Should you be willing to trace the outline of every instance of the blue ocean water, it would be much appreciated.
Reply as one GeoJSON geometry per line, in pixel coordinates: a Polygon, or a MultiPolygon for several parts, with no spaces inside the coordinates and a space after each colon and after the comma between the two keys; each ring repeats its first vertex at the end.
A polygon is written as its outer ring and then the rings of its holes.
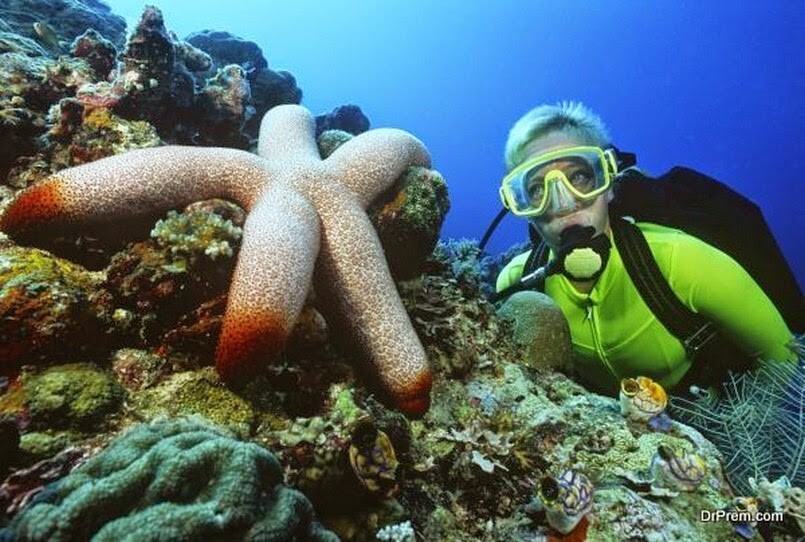
{"type": "MultiPolygon", "coordinates": [[[[637,153],[641,168],[658,175],[675,165],[689,166],[731,185],[760,205],[801,285],[805,284],[805,258],[801,236],[805,228],[803,177],[805,165],[805,2],[794,0],[728,2],[671,0],[646,2],[638,0],[543,2],[532,0],[469,1],[465,0],[298,1],[288,2],[259,0],[211,1],[154,0],[165,16],[166,26],[181,37],[200,29],[222,29],[260,44],[271,68],[292,71],[304,93],[303,103],[317,115],[345,103],[359,104],[375,127],[393,126],[412,132],[429,147],[434,165],[448,180],[452,205],[442,236],[480,238],[500,207],[497,190],[503,172],[502,152],[510,124],[535,105],[571,99],[584,102],[603,117],[618,147],[637,153]]],[[[489,248],[498,252],[525,237],[525,225],[511,216],[500,226],[489,248]]],[[[139,0],[109,0],[110,7],[134,26],[145,4],[139,0]]],[[[741,216],[735,216],[735,228],[741,229],[741,216]]]]}

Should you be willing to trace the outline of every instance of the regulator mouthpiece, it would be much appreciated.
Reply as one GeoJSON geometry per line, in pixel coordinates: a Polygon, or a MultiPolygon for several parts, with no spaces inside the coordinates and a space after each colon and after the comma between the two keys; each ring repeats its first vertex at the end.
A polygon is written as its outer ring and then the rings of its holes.
{"type": "Polygon", "coordinates": [[[584,281],[597,279],[605,269],[609,256],[611,244],[609,238],[603,234],[597,234],[592,226],[573,225],[565,229],[560,236],[560,247],[557,255],[558,271],[570,279],[578,281],[584,281]]]}

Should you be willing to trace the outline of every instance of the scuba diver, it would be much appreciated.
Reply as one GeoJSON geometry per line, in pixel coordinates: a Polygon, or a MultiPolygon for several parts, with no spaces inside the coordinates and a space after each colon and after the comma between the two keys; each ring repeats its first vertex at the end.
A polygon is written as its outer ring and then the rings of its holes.
{"type": "Polygon", "coordinates": [[[564,102],[533,108],[512,126],[505,148],[506,175],[500,187],[500,196],[507,211],[528,220],[534,243],[531,250],[514,258],[500,271],[496,286],[498,301],[519,290],[539,289],[553,299],[568,321],[576,361],[569,369],[590,389],[614,396],[621,378],[647,376],[668,389],[696,383],[710,385],[729,371],[747,368],[759,358],[790,362],[798,359],[798,347],[791,330],[801,334],[803,300],[798,285],[756,206],[721,183],[689,169],[675,168],[659,179],[651,179],[636,167],[634,156],[614,148],[602,120],[582,103],[564,102]],[[776,263],[776,270],[761,269],[765,285],[784,284],[787,317],[743,265],[744,258],[704,240],[708,229],[718,237],[728,230],[734,246],[757,252],[750,268],[776,263]],[[747,238],[745,221],[740,220],[741,232],[734,232],[736,198],[746,205],[745,215],[759,221],[760,242],[747,238]],[[705,224],[702,235],[685,227],[686,221],[709,221],[725,213],[731,228],[705,224]],[[696,208],[696,220],[684,217],[686,210],[704,204],[705,213],[696,208]],[[678,203],[685,190],[691,205],[678,203]],[[657,187],[665,187],[657,199],[657,187]],[[717,207],[723,200],[727,210],[717,207]]]}

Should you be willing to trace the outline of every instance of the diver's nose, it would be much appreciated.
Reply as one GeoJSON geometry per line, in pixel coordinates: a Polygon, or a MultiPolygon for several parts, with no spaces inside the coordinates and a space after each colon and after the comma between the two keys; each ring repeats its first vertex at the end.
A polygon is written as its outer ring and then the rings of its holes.
{"type": "Polygon", "coordinates": [[[575,211],[579,208],[578,202],[562,180],[558,177],[550,178],[550,177],[545,180],[549,183],[548,192],[548,200],[547,211],[556,216],[562,216],[575,211]]]}

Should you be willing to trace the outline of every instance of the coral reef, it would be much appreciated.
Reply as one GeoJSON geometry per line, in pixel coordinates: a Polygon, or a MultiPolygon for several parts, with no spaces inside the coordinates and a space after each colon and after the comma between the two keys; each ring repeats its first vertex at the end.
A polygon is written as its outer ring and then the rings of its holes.
{"type": "Polygon", "coordinates": [[[7,530],[16,540],[119,540],[124,538],[177,540],[239,538],[245,540],[292,540],[329,541],[338,539],[316,522],[310,504],[301,493],[282,485],[282,467],[271,453],[257,445],[236,440],[225,432],[198,419],[178,419],[135,426],[116,440],[100,454],[95,456],[37,497],[31,505],[13,519],[7,530]]]}
{"type": "Polygon", "coordinates": [[[248,115],[241,116],[244,135],[251,139],[256,139],[259,128],[259,121],[268,110],[275,106],[285,104],[300,104],[303,92],[298,87],[292,74],[282,70],[277,71],[270,69],[261,49],[256,44],[223,31],[204,30],[199,32],[195,32],[186,37],[186,42],[210,54],[211,63],[207,70],[211,75],[234,71],[238,67],[250,90],[249,97],[246,101],[251,109],[248,115]]]}
{"type": "Polygon", "coordinates": [[[439,173],[423,167],[412,167],[407,170],[405,174],[389,194],[394,194],[393,198],[378,198],[368,210],[385,252],[392,275],[398,280],[412,279],[422,273],[426,258],[433,250],[438,240],[440,230],[450,206],[445,181],[439,173]]]}
{"type": "Polygon", "coordinates": [[[77,363],[49,367],[40,371],[24,371],[21,378],[25,395],[25,401],[31,420],[31,429],[73,429],[82,431],[97,430],[105,425],[108,419],[121,408],[125,396],[121,385],[107,373],[93,364],[77,363]]]}
{"type": "MultiPolygon", "coordinates": [[[[675,529],[683,540],[708,539],[731,532],[729,526],[699,523],[696,509],[719,509],[729,502],[730,492],[718,469],[720,455],[713,447],[678,424],[668,433],[655,433],[644,426],[628,423],[619,413],[615,400],[591,395],[559,375],[534,374],[531,370],[498,360],[493,365],[478,371],[464,384],[437,379],[434,386],[434,405],[423,421],[413,422],[413,454],[415,463],[400,498],[419,503],[411,508],[414,523],[420,525],[427,538],[443,536],[442,532],[460,532],[482,539],[520,539],[548,533],[544,512],[532,512],[525,504],[533,498],[536,478],[567,468],[586,473],[594,485],[634,492],[637,507],[657,508],[650,521],[641,525],[640,537],[655,537],[675,529]],[[695,492],[668,497],[651,495],[650,481],[642,482],[660,442],[686,449],[697,449],[710,466],[708,481],[695,492]],[[494,538],[478,517],[494,518],[494,538]],[[431,513],[439,505],[446,508],[440,515],[431,513]],[[450,432],[438,428],[451,427],[450,432]]],[[[621,503],[595,500],[586,525],[589,539],[615,539],[613,522],[599,520],[603,517],[622,517],[621,503]]]]}
{"type": "MultiPolygon", "coordinates": [[[[108,109],[104,114],[128,132],[145,131],[137,122],[147,121],[157,143],[161,138],[169,142],[233,146],[246,149],[256,137],[260,118],[271,106],[299,102],[302,96],[291,73],[269,70],[260,50],[254,46],[259,61],[231,44],[240,39],[230,36],[219,44],[214,38],[196,41],[213,50],[217,63],[208,54],[185,41],[180,41],[166,28],[160,10],[148,6],[126,42],[121,19],[112,16],[104,3],[59,1],[31,2],[16,0],[0,9],[0,21],[6,20],[0,31],[0,136],[8,143],[0,151],[0,177],[4,177],[21,160],[20,168],[34,161],[50,163],[47,173],[147,144],[106,141],[103,132],[96,137],[73,137],[88,116],[97,115],[95,108],[108,109]],[[53,142],[60,141],[63,149],[51,149],[53,142]],[[48,112],[61,101],[58,110],[48,112]],[[49,43],[40,45],[33,38],[49,43]],[[54,127],[46,133],[47,123],[54,127]],[[39,32],[32,30],[35,21],[39,32]],[[76,98],[78,103],[63,100],[76,98]],[[224,51],[232,46],[229,56],[224,51]],[[58,15],[58,25],[52,22],[58,15]]],[[[16,179],[24,172],[16,172],[6,182],[20,187],[31,183],[16,179]]]]}
{"type": "Polygon", "coordinates": [[[410,521],[405,521],[398,524],[388,525],[377,532],[376,537],[378,541],[387,542],[415,542],[415,533],[411,524],[410,521]]]}
{"type": "MultiPolygon", "coordinates": [[[[52,26],[60,33],[70,33],[69,41],[63,42],[63,35],[53,37],[54,45],[42,46],[9,30],[0,41],[0,51],[10,53],[0,58],[0,82],[5,74],[9,74],[9,98],[16,95],[18,103],[5,103],[0,94],[0,111],[8,120],[0,125],[17,143],[12,147],[18,154],[5,158],[0,155],[0,174],[8,170],[2,163],[10,163],[19,156],[38,151],[42,145],[36,138],[44,127],[43,117],[47,107],[60,98],[76,96],[85,109],[107,108],[127,121],[148,121],[164,139],[170,142],[233,146],[246,149],[256,137],[260,118],[271,107],[285,103],[299,103],[302,94],[289,72],[269,70],[258,47],[259,63],[240,57],[244,52],[232,50],[232,61],[221,63],[213,59],[230,58],[222,52],[232,43],[218,44],[215,39],[195,40],[214,50],[213,57],[186,41],[180,41],[166,28],[161,12],[153,6],[147,6],[127,41],[111,27],[102,27],[89,22],[76,33],[61,24],[52,26]],[[60,88],[54,85],[71,73],[82,74],[64,86],[65,92],[54,92],[60,88]],[[24,80],[38,95],[33,96],[16,88],[24,80]],[[21,62],[30,64],[29,69],[14,65],[21,62]],[[54,84],[44,85],[39,83],[43,79],[51,80],[54,84]],[[33,76],[45,70],[47,77],[33,76]]],[[[42,27],[52,30],[42,18],[32,20],[30,14],[9,9],[10,27],[37,35],[31,29],[31,23],[38,20],[42,27]]],[[[61,2],[73,7],[57,6],[58,2],[42,3],[55,14],[60,8],[69,20],[69,10],[81,2],[61,2]]],[[[85,5],[82,10],[100,17],[108,7],[85,5]]]]}
{"type": "Polygon", "coordinates": [[[199,137],[195,141],[200,144],[214,142],[228,146],[244,148],[249,144],[251,138],[242,131],[247,123],[255,114],[251,93],[251,86],[248,81],[246,72],[242,67],[232,64],[220,69],[212,78],[208,79],[205,87],[199,95],[198,107],[206,112],[207,124],[204,131],[206,139],[199,137]]]}
{"type": "Polygon", "coordinates": [[[165,27],[161,12],[153,6],[146,6],[139,22],[128,38],[127,46],[122,56],[123,87],[126,92],[114,109],[125,117],[146,120],[157,128],[161,134],[169,134],[181,116],[192,104],[194,96],[194,80],[189,71],[177,57],[174,40],[165,27]]]}
{"type": "Polygon", "coordinates": [[[199,371],[176,373],[156,385],[131,393],[130,406],[136,410],[142,418],[150,420],[165,417],[176,417],[197,414],[214,423],[230,430],[242,437],[249,436],[256,421],[255,411],[248,402],[225,387],[211,368],[206,368],[199,371]]]}
{"type": "Polygon", "coordinates": [[[71,45],[70,56],[83,59],[94,70],[95,74],[99,80],[105,80],[112,72],[116,65],[116,59],[117,51],[114,45],[101,34],[93,29],[90,28],[76,38],[71,45]]]}
{"type": "Polygon", "coordinates": [[[87,99],[88,86],[84,85],[79,89],[77,98],[65,98],[50,109],[48,117],[51,127],[47,134],[54,142],[49,151],[49,160],[52,167],[63,167],[83,164],[132,149],[158,146],[161,142],[154,128],[145,121],[128,121],[112,113],[106,108],[87,107],[81,102],[87,99]]]}
{"type": "MultiPolygon", "coordinates": [[[[422,279],[400,283],[401,291],[436,373],[432,407],[423,419],[412,422],[381,406],[358,385],[315,380],[317,363],[330,367],[333,361],[321,346],[302,348],[293,355],[312,358],[302,364],[290,358],[271,368],[271,379],[260,380],[239,396],[221,386],[210,368],[188,372],[173,361],[146,351],[121,350],[113,356],[113,367],[130,382],[128,407],[139,419],[198,412],[277,452],[288,484],[301,490],[310,498],[324,522],[346,540],[372,540],[378,532],[404,540],[414,530],[426,539],[491,540],[557,537],[544,510],[533,506],[539,478],[567,469],[584,473],[596,487],[592,509],[566,537],[587,536],[589,540],[634,538],[688,540],[730,538],[733,527],[728,523],[701,523],[697,510],[716,510],[729,506],[734,496],[721,472],[719,451],[695,432],[675,421],[667,432],[657,432],[644,422],[625,419],[616,399],[592,395],[557,372],[529,368],[511,332],[481,293],[478,280],[464,280],[479,276],[438,251],[427,261],[422,279]],[[706,474],[694,491],[656,490],[650,467],[661,445],[698,455],[706,465],[706,474]],[[326,400],[306,406],[314,413],[305,416],[292,406],[304,388],[320,389],[329,387],[326,400]],[[374,479],[391,481],[384,473],[394,473],[390,491],[375,491],[374,479]],[[349,451],[354,457],[375,458],[352,466],[349,451]],[[362,431],[367,418],[378,433],[362,431]],[[309,376],[282,384],[292,374],[309,376]],[[391,448],[398,464],[387,460],[391,448]],[[460,366],[462,355],[471,358],[460,366]]],[[[780,506],[796,507],[796,495],[786,501],[781,489],[780,506]]],[[[35,500],[26,510],[38,507],[35,500]]]]}
{"type": "Polygon", "coordinates": [[[111,354],[110,364],[112,369],[121,385],[127,390],[134,392],[151,387],[169,376],[173,368],[166,358],[153,352],[130,348],[121,348],[111,354]]]}
{"type": "Polygon", "coordinates": [[[106,278],[103,287],[111,296],[119,329],[124,335],[144,345],[158,345],[180,320],[193,312],[199,306],[225,293],[235,265],[234,252],[239,247],[242,229],[231,221],[210,210],[189,208],[182,213],[170,211],[166,218],[159,220],[151,231],[151,240],[132,244],[114,256],[106,270],[106,278]]]}
{"type": "Polygon", "coordinates": [[[162,248],[167,248],[171,254],[181,258],[172,264],[187,267],[193,264],[202,254],[213,261],[222,258],[229,258],[233,256],[233,245],[237,246],[243,230],[226,219],[215,213],[202,211],[180,214],[175,211],[169,211],[166,219],[158,221],[151,232],[151,236],[162,248]]]}
{"type": "Polygon", "coordinates": [[[18,52],[10,52],[0,55],[0,135],[5,143],[0,150],[0,178],[4,178],[18,158],[30,155],[38,151],[42,144],[38,138],[45,133],[50,107],[64,97],[73,96],[82,85],[92,82],[95,77],[93,70],[83,61],[64,56],[54,60],[46,57],[31,57],[18,52]]]}
{"type": "Polygon", "coordinates": [[[445,245],[440,242],[431,258],[425,263],[425,274],[419,279],[401,283],[400,288],[403,300],[419,335],[426,349],[431,366],[439,372],[455,377],[462,378],[476,368],[489,365],[493,359],[517,359],[523,355],[522,350],[509,340],[511,329],[509,324],[496,317],[494,307],[478,294],[478,271],[454,259],[441,248],[445,245]]]}
{"type": "MultiPolygon", "coordinates": [[[[445,182],[435,171],[409,166],[370,142],[400,132],[367,131],[370,123],[356,105],[337,108],[313,120],[284,115],[300,110],[275,104],[299,103],[301,92],[291,74],[270,69],[259,47],[226,33],[205,32],[180,41],[168,30],[157,8],[147,8],[123,51],[124,37],[77,28],[69,38],[41,17],[35,43],[0,21],[0,210],[20,187],[43,193],[47,176],[104,179],[124,197],[70,196],[87,202],[74,212],[107,203],[139,215],[129,223],[117,217],[113,228],[95,222],[73,232],[72,222],[30,238],[79,263],[76,265],[0,237],[0,348],[18,348],[12,365],[0,350],[0,539],[334,539],[313,521],[311,502],[319,519],[344,540],[730,540],[747,534],[778,541],[801,538],[804,502],[800,463],[789,459],[802,441],[802,375],[769,376],[770,390],[765,396],[747,379],[708,401],[698,424],[713,443],[680,420],[697,421],[674,412],[662,427],[615,400],[591,394],[554,368],[567,366],[568,342],[556,310],[525,295],[497,308],[486,300],[501,260],[483,253],[469,240],[436,240],[448,206],[445,182]],[[287,289],[254,288],[238,299],[275,311],[291,295],[298,306],[287,319],[284,348],[273,356],[254,355],[259,368],[242,386],[225,385],[212,367],[228,301],[241,295],[228,289],[239,257],[244,265],[239,280],[251,281],[267,271],[281,269],[277,279],[287,289]],[[410,322],[433,380],[432,408],[414,421],[386,405],[366,353],[393,351],[402,367],[412,337],[374,327],[389,311],[410,322]],[[332,213],[305,243],[255,241],[290,226],[293,213],[277,210],[277,220],[261,230],[256,201],[263,189],[305,216],[332,213]],[[734,510],[737,503],[753,503],[760,511],[786,511],[783,523],[700,522],[699,510],[734,510]],[[354,324],[385,340],[383,348],[361,350],[335,309],[365,303],[354,324]],[[265,110],[270,109],[268,132],[257,152],[279,164],[274,170],[258,156],[236,149],[160,148],[161,142],[250,148],[265,110]],[[748,443],[764,443],[768,435],[743,434],[735,429],[739,411],[750,422],[769,408],[765,426],[777,442],[767,458],[748,443]],[[361,272],[340,276],[328,256],[357,230],[373,237],[373,257],[366,257],[361,245],[338,255],[346,268],[361,272]],[[369,171],[394,168],[371,190],[364,182],[379,180],[358,174],[345,187],[343,174],[360,155],[369,171]],[[399,292],[402,305],[368,302],[380,282],[387,292],[399,292]],[[296,144],[300,162],[339,166],[335,184],[327,168],[290,166],[296,144]],[[153,187],[142,197],[130,194],[129,178],[153,187]],[[218,199],[230,181],[241,205],[218,199]],[[305,215],[297,198],[302,191],[317,209],[305,215]],[[587,480],[557,500],[563,484],[587,480]],[[392,274],[375,273],[387,254],[392,274]],[[731,434],[740,445],[724,445],[718,434],[731,434]],[[733,472],[734,464],[757,465],[744,473],[733,472]],[[102,160],[135,147],[156,147],[102,160]],[[288,178],[271,177],[284,163],[288,178]],[[300,272],[300,256],[315,273],[300,272]],[[744,492],[737,480],[752,475],[744,492]]],[[[639,381],[624,385],[635,401],[645,399],[639,381]]],[[[240,334],[260,318],[244,318],[233,329],[240,334]]],[[[35,8],[68,3],[47,0],[35,8]]]]}

